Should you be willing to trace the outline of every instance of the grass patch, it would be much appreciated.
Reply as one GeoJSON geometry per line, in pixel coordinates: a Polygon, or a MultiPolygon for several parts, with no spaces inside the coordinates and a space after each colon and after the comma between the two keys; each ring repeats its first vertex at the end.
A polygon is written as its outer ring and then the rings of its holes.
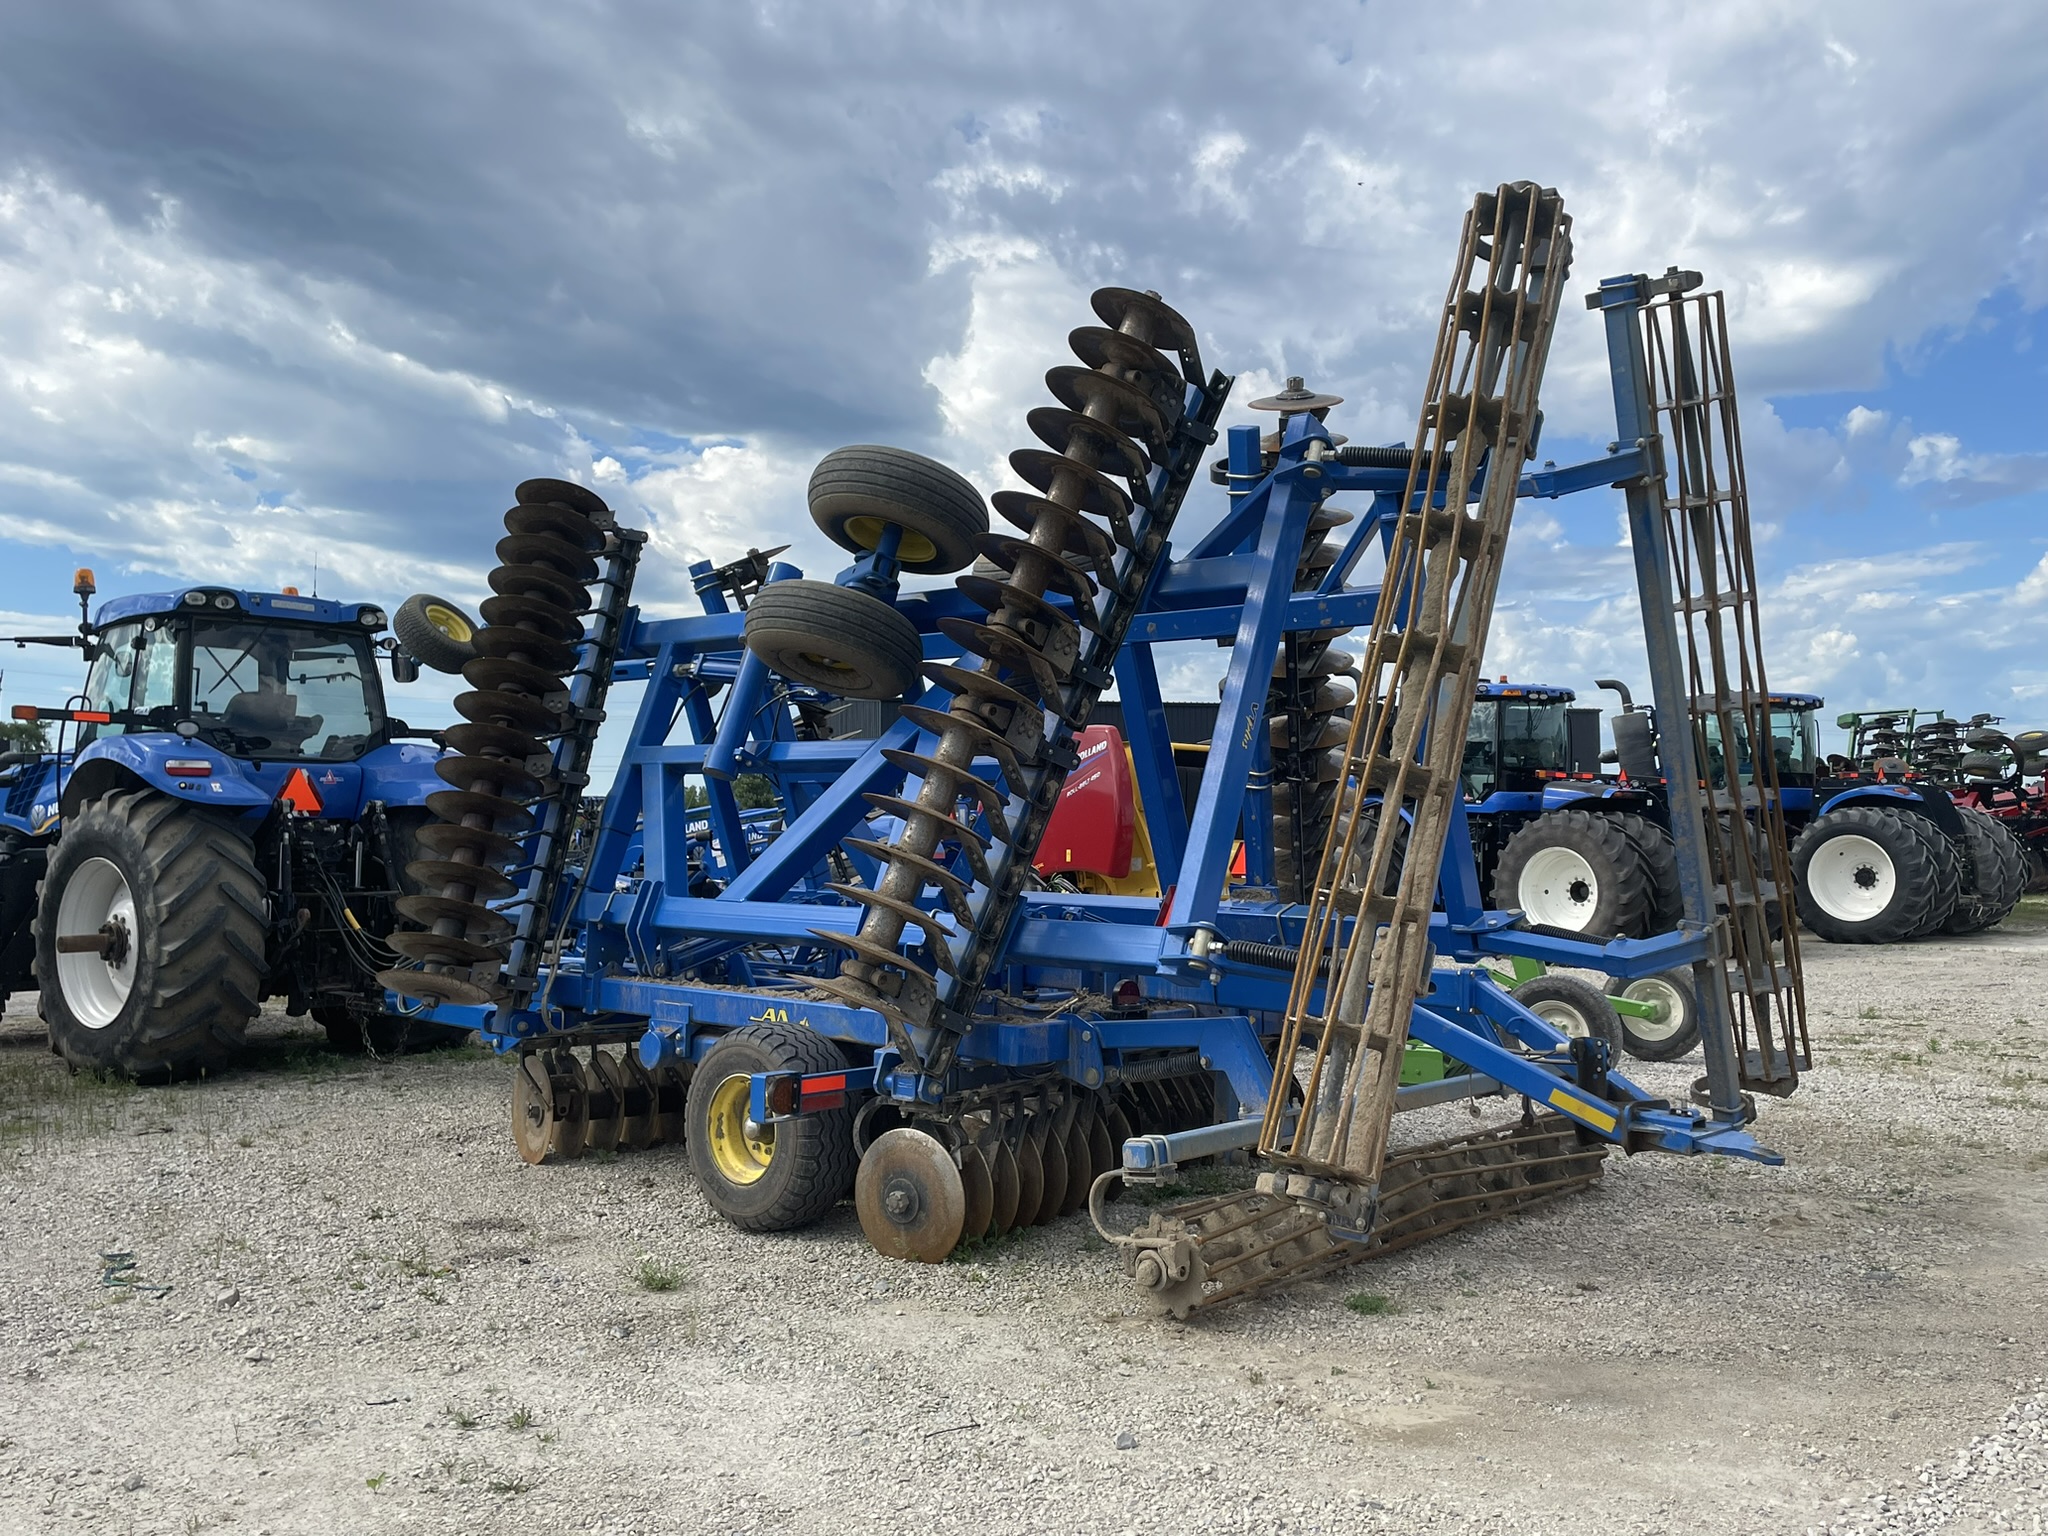
{"type": "Polygon", "coordinates": [[[527,1404],[516,1404],[507,1420],[506,1427],[512,1430],[522,1430],[533,1426],[538,1422],[533,1410],[527,1404]]]}
{"type": "Polygon", "coordinates": [[[690,1283],[688,1272],[680,1266],[671,1265],[646,1256],[639,1263],[632,1277],[641,1289],[654,1292],[669,1292],[681,1289],[690,1283]]]}
{"type": "Polygon", "coordinates": [[[1399,1304],[1392,1298],[1380,1293],[1360,1291],[1351,1293],[1344,1298],[1344,1306],[1352,1313],[1363,1316],[1379,1316],[1394,1315],[1400,1311],[1399,1304]]]}
{"type": "Polygon", "coordinates": [[[17,1148],[32,1152],[43,1145],[112,1134],[123,1127],[124,1110],[140,1090],[131,1079],[73,1071],[38,1044],[18,1049],[0,1049],[0,1152],[17,1148]]]}
{"type": "Polygon", "coordinates": [[[451,1425],[459,1430],[468,1431],[479,1427],[481,1419],[456,1405],[451,1403],[446,1406],[445,1413],[451,1425]]]}

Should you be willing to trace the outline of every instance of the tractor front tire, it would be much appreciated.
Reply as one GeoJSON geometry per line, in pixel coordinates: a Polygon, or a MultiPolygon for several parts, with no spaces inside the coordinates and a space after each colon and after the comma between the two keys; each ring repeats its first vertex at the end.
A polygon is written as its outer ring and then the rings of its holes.
{"type": "Polygon", "coordinates": [[[49,861],[37,918],[37,970],[51,1043],[73,1068],[167,1081],[216,1069],[239,1049],[259,1003],[265,948],[265,888],[248,839],[225,818],[152,791],[125,789],[91,802],[67,822],[49,861]],[[103,941],[97,950],[79,947],[97,934],[103,941]]]}
{"type": "Polygon", "coordinates": [[[1827,942],[1866,944],[1898,942],[1925,933],[1945,920],[1955,905],[1955,870],[1952,850],[1944,872],[1942,853],[1948,849],[1947,839],[1921,815],[1854,803],[1816,818],[1802,831],[1791,852],[1798,913],[1807,927],[1827,942]]]}
{"type": "Polygon", "coordinates": [[[795,1229],[818,1221],[852,1189],[857,1164],[852,1133],[852,1109],[844,1107],[759,1126],[748,1119],[750,1075],[766,1072],[822,1073],[844,1070],[847,1061],[833,1041],[802,1026],[763,1022],[739,1028],[715,1042],[691,1075],[686,1108],[686,1141],[690,1163],[709,1204],[743,1230],[759,1232],[795,1229]]]}

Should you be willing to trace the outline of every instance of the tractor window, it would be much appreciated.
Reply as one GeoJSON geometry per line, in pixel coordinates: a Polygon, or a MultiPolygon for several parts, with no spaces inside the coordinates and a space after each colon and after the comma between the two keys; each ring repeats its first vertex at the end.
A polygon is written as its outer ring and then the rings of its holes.
{"type": "MultiPolygon", "coordinates": [[[[96,638],[98,651],[89,672],[84,692],[87,708],[123,713],[130,709],[137,653],[135,645],[140,626],[128,624],[102,630],[96,638]]],[[[127,727],[118,722],[85,727],[78,740],[81,746],[93,739],[123,734],[127,727]]]]}
{"type": "Polygon", "coordinates": [[[1498,700],[1475,700],[1469,718],[1462,770],[1465,798],[1472,803],[1483,801],[1493,793],[1498,781],[1497,742],[1500,714],[1498,700]]]}
{"type": "Polygon", "coordinates": [[[163,627],[148,631],[139,667],[140,681],[134,707],[137,712],[145,713],[157,709],[176,710],[179,668],[177,635],[175,629],[163,627]]]}
{"type": "Polygon", "coordinates": [[[1817,729],[1814,713],[1806,710],[1772,710],[1771,719],[1774,753],[1781,782],[1793,777],[1815,775],[1818,763],[1817,729]]]}
{"type": "Polygon", "coordinates": [[[1544,703],[1505,701],[1501,704],[1501,770],[1504,777],[1517,774],[1532,775],[1538,772],[1563,772],[1568,768],[1569,752],[1567,707],[1563,702],[1544,703]]]}
{"type": "Polygon", "coordinates": [[[189,655],[190,708],[203,730],[236,754],[349,759],[361,755],[381,732],[384,724],[379,697],[369,681],[373,664],[366,637],[352,632],[263,625],[244,621],[196,622],[192,628],[189,655]]]}

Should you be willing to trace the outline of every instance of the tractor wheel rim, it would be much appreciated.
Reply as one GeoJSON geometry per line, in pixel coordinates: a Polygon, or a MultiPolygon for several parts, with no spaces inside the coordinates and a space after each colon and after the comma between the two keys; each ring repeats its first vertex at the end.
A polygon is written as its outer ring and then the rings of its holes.
{"type": "Polygon", "coordinates": [[[736,1073],[722,1080],[713,1091],[709,1111],[708,1144],[714,1166],[729,1183],[740,1186],[752,1185],[767,1173],[775,1151],[775,1128],[755,1124],[748,1119],[750,1076],[736,1073]]]}
{"type": "Polygon", "coordinates": [[[1649,977],[1630,981],[1620,994],[1626,999],[1652,1006],[1656,1010],[1651,1017],[1635,1017],[1624,1021],[1630,1033],[1644,1041],[1661,1042],[1674,1038],[1682,1032],[1688,1021],[1688,999],[1680,989],[1659,977],[1649,977]]]}
{"type": "Polygon", "coordinates": [[[1808,893],[1824,913],[1843,922],[1864,922],[1878,917],[1892,903],[1898,887],[1897,872],[1887,851],[1874,840],[1853,833],[1828,839],[1815,852],[1808,866],[1806,880],[1808,893]]]}
{"type": "Polygon", "coordinates": [[[1569,1038],[1583,1038],[1591,1033],[1586,1017],[1578,1008],[1560,1000],[1545,1000],[1530,1006],[1530,1011],[1569,1038]]]}
{"type": "Polygon", "coordinates": [[[1554,847],[1540,850],[1531,857],[1517,882],[1517,899],[1527,918],[1539,924],[1581,932],[1591,924],[1600,896],[1600,883],[1587,858],[1570,848],[1554,847]]]}
{"type": "Polygon", "coordinates": [[[55,917],[59,936],[91,935],[112,922],[125,929],[127,937],[117,964],[96,953],[58,953],[56,960],[59,986],[67,1007],[79,1024],[96,1031],[112,1025],[128,1002],[134,985],[139,938],[134,897],[122,870],[105,858],[90,858],[79,865],[65,885],[55,917]]]}

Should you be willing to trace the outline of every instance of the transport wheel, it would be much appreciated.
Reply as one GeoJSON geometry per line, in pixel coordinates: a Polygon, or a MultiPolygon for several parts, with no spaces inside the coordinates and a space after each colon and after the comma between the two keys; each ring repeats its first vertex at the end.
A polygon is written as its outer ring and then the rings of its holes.
{"type": "Polygon", "coordinates": [[[976,539],[989,532],[988,513],[979,492],[970,482],[945,465],[906,450],[883,446],[861,445],[837,449],[820,461],[809,481],[809,510],[816,526],[842,548],[858,553],[876,548],[889,525],[903,530],[896,561],[905,571],[922,574],[945,574],[967,567],[976,554],[976,539]]]}
{"type": "Polygon", "coordinates": [[[73,1068],[168,1080],[216,1068],[241,1046],[248,1022],[256,1013],[265,957],[265,889],[248,840],[226,820],[151,791],[120,791],[88,803],[66,826],[50,856],[37,914],[36,949],[42,1008],[54,1047],[73,1068]]]}
{"type": "Polygon", "coordinates": [[[1963,856],[1964,890],[1943,928],[1948,932],[1960,934],[1980,931],[1996,924],[2009,914],[2026,887],[2028,873],[2024,850],[2002,821],[1986,812],[1972,807],[1957,807],[1964,831],[1963,856]]]}
{"type": "Polygon", "coordinates": [[[1517,985],[1511,993],[1515,1000],[1569,1038],[1595,1037],[1608,1041],[1611,1059],[1618,1060],[1625,1046],[1622,1021],[1601,989],[1580,978],[1548,972],[1517,985]]]}
{"type": "Polygon", "coordinates": [[[960,1242],[968,1211],[968,1198],[961,1175],[950,1154],[931,1134],[900,1126],[872,1141],[861,1159],[855,1185],[855,1201],[861,1224],[873,1247],[886,1256],[928,1263],[941,1263],[960,1242]]]}
{"type": "Polygon", "coordinates": [[[1648,931],[1652,897],[1648,869],[1617,817],[1568,808],[1540,815],[1517,831],[1504,846],[1494,879],[1494,905],[1502,910],[1519,909],[1531,924],[1599,937],[1640,936],[1648,931]]]}
{"type": "Polygon", "coordinates": [[[425,667],[447,674],[459,674],[466,663],[476,657],[474,639],[478,626],[461,608],[446,599],[428,594],[416,594],[403,601],[392,616],[393,634],[403,649],[425,667]]]}
{"type": "Polygon", "coordinates": [[[766,585],[747,608],[744,625],[746,647],[779,675],[844,697],[883,700],[900,699],[917,685],[923,649],[916,628],[892,605],[863,591],[810,580],[787,580],[766,585]]]}
{"type": "Polygon", "coordinates": [[[1610,979],[1605,989],[1608,996],[1645,1004],[1657,1010],[1652,1017],[1617,1014],[1625,1051],[1639,1059],[1655,1061],[1676,1060],[1688,1054],[1698,1042],[1700,1031],[1699,1010],[1690,972],[1681,968],[1632,980],[1610,979]]]}
{"type": "Polygon", "coordinates": [[[1941,854],[1948,842],[1918,814],[1853,803],[1814,819],[1798,838],[1791,853],[1797,904],[1802,922],[1824,940],[1841,943],[1889,943],[1912,937],[1943,921],[1955,903],[1951,893],[1944,908],[1941,854]],[[1923,828],[1940,844],[1933,847],[1923,828]]]}
{"type": "Polygon", "coordinates": [[[855,1176],[851,1108],[842,1107],[764,1126],[748,1120],[750,1075],[763,1072],[819,1073],[844,1069],[845,1060],[833,1042],[801,1026],[763,1022],[732,1031],[714,1044],[691,1075],[686,1116],[690,1163],[711,1206],[735,1224],[749,1231],[789,1230],[820,1220],[846,1193],[855,1176]]]}

